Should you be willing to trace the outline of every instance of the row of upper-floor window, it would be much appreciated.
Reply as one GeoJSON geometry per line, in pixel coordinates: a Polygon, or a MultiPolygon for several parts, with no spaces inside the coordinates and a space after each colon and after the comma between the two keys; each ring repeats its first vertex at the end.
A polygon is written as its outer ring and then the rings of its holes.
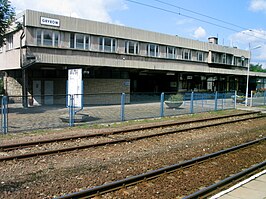
{"type": "Polygon", "coordinates": [[[211,57],[211,62],[214,63],[224,64],[231,65],[242,66],[247,67],[248,63],[248,59],[244,57],[236,57],[231,54],[228,54],[216,52],[212,52],[211,57]]]}
{"type": "MultiPolygon", "coordinates": [[[[98,38],[97,39],[98,47],[92,49],[91,38],[92,36],[84,34],[74,33],[69,33],[69,47],[73,49],[90,50],[98,50],[103,52],[107,52],[116,53],[118,46],[118,40],[120,39],[108,37],[94,36],[98,38]]],[[[146,47],[146,51],[145,55],[153,57],[163,57],[171,59],[175,59],[180,58],[186,60],[192,60],[192,52],[194,50],[181,48],[170,46],[164,46],[156,44],[143,43],[146,47]]],[[[60,38],[60,32],[56,31],[49,30],[43,29],[39,29],[36,31],[37,45],[42,46],[60,47],[60,39],[62,42],[63,38],[60,38]]],[[[129,40],[124,40],[124,51],[123,53],[127,54],[140,55],[140,48],[141,42],[129,40]]],[[[200,62],[206,61],[207,53],[202,51],[195,51],[196,53],[196,61],[202,61],[200,62]]]]}
{"type": "MultiPolygon", "coordinates": [[[[115,53],[122,53],[136,55],[144,55],[152,57],[160,57],[172,59],[178,59],[198,61],[203,62],[207,62],[208,52],[200,51],[178,47],[172,46],[168,46],[151,43],[146,43],[137,41],[129,40],[124,40],[116,38],[107,37],[101,36],[95,36],[84,34],[77,33],[73,33],[63,34],[63,32],[56,31],[47,29],[36,29],[34,33],[34,40],[38,46],[59,47],[66,47],[74,49],[87,50],[115,53]],[[124,43],[119,45],[120,49],[118,52],[118,41],[124,43]],[[143,52],[141,53],[140,46],[142,46],[143,52]],[[91,40],[94,39],[93,43],[91,40]]],[[[214,63],[242,66],[246,66],[247,62],[247,59],[243,61],[240,57],[234,57],[233,55],[217,52],[211,52],[211,62],[214,63]]],[[[13,36],[12,34],[7,37],[6,48],[8,50],[13,49],[13,36]]]]}

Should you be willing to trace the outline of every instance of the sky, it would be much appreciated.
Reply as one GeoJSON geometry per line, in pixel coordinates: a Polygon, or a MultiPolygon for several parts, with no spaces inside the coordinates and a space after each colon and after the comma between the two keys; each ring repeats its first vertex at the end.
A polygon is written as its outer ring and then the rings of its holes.
{"type": "Polygon", "coordinates": [[[266,70],[266,0],[10,0],[16,11],[18,13],[26,9],[29,9],[57,14],[109,23],[173,35],[201,41],[208,41],[208,37],[217,36],[219,45],[229,46],[251,51],[251,62],[254,64],[260,63],[266,70]]]}

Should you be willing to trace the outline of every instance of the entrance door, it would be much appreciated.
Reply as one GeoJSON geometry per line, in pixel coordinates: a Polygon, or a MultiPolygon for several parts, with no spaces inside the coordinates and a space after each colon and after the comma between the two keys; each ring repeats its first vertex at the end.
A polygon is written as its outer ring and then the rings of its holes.
{"type": "Polygon", "coordinates": [[[53,81],[45,81],[44,90],[44,104],[47,105],[52,105],[53,103],[53,81]]]}
{"type": "Polygon", "coordinates": [[[39,80],[34,80],[33,83],[33,105],[40,105],[41,103],[41,81],[39,80]]]}

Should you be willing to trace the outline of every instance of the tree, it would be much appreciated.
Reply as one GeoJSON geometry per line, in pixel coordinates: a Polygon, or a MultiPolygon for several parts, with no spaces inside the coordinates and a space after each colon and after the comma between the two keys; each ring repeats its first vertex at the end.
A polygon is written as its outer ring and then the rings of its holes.
{"type": "Polygon", "coordinates": [[[8,0],[0,0],[0,47],[2,47],[4,45],[6,32],[8,28],[9,28],[11,24],[14,20],[15,14],[14,8],[11,5],[10,1],[8,0]]]}
{"type": "Polygon", "coordinates": [[[261,64],[257,63],[259,64],[254,65],[256,64],[250,64],[250,71],[257,72],[266,72],[266,69],[264,69],[262,68],[262,64],[261,64]]]}

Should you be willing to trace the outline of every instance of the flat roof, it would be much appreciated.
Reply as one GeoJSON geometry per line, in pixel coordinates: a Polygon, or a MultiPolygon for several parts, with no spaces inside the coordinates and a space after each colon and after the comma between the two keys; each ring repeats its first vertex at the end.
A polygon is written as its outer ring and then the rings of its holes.
{"type": "Polygon", "coordinates": [[[226,46],[205,42],[195,40],[172,35],[155,32],[133,28],[120,25],[113,24],[71,17],[42,12],[30,10],[27,10],[17,16],[21,17],[25,13],[25,26],[31,27],[53,29],[61,31],[73,32],[87,34],[106,36],[111,37],[123,39],[139,41],[143,42],[160,44],[162,45],[175,46],[183,48],[194,49],[209,52],[207,51],[211,51],[225,53],[240,57],[243,56],[246,58],[250,58],[250,54],[249,51],[244,50],[226,46]],[[47,23],[41,23],[41,18],[45,18],[52,21],[47,23]],[[52,23],[57,23],[59,24],[55,25],[52,23]]]}

